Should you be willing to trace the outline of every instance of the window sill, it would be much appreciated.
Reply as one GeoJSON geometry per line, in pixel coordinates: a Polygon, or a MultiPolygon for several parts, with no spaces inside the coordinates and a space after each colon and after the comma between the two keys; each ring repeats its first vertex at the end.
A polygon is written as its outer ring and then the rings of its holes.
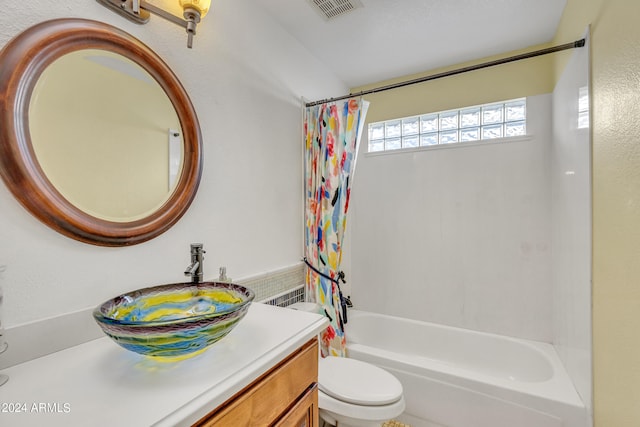
{"type": "Polygon", "coordinates": [[[455,149],[481,146],[485,145],[506,144],[533,140],[534,136],[532,135],[524,135],[522,136],[501,138],[489,139],[474,141],[461,142],[417,147],[371,152],[368,151],[363,154],[369,156],[381,156],[393,154],[401,154],[446,149],[455,149]]]}

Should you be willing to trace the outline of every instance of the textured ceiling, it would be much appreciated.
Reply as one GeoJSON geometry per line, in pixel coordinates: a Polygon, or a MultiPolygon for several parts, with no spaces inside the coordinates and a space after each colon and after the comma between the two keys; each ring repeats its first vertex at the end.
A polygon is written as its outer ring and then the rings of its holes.
{"type": "Polygon", "coordinates": [[[324,19],[311,5],[309,0],[254,0],[256,4],[276,19],[285,29],[350,87],[358,86],[507,52],[551,41],[556,31],[566,0],[361,0],[363,7],[328,20],[324,19]]]}

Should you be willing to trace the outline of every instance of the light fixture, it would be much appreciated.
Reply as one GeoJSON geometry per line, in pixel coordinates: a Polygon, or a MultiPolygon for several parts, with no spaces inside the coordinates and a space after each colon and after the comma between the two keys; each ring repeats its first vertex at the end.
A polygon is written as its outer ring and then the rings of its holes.
{"type": "Polygon", "coordinates": [[[210,8],[211,0],[173,0],[178,2],[182,8],[184,19],[170,13],[144,0],[96,0],[100,3],[130,20],[143,25],[149,21],[150,12],[183,27],[187,30],[188,40],[187,44],[188,48],[192,48],[193,37],[196,33],[196,27],[202,18],[206,15],[210,8]]]}

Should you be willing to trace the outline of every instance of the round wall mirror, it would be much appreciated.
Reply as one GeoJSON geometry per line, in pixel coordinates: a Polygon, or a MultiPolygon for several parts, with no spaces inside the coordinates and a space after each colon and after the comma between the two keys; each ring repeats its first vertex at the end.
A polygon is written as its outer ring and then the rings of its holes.
{"type": "Polygon", "coordinates": [[[0,117],[4,125],[0,129],[0,174],[14,196],[33,215],[52,228],[77,240],[102,246],[117,246],[137,244],[155,237],[170,228],[187,210],[197,191],[202,167],[201,136],[196,114],[185,90],[168,66],[149,48],[125,32],[103,23],[80,19],[59,19],[42,23],[28,29],[9,42],[0,53],[0,92],[6,95],[0,99],[0,117]]]}

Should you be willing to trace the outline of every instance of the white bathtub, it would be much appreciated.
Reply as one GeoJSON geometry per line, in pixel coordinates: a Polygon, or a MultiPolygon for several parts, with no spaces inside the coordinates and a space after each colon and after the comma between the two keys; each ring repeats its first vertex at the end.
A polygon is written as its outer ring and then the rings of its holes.
{"type": "Polygon", "coordinates": [[[393,373],[403,384],[407,408],[401,419],[417,427],[587,427],[586,409],[551,345],[401,318],[350,309],[346,327],[348,356],[375,364],[393,373]]]}

